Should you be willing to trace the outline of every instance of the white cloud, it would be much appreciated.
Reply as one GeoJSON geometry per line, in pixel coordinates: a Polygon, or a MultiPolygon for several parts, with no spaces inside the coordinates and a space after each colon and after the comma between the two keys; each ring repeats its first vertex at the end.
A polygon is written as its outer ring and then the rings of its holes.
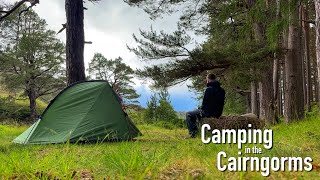
{"type": "MultiPolygon", "coordinates": [[[[136,57],[136,56],[127,49],[126,44],[132,46],[136,45],[131,35],[134,33],[139,34],[139,28],[146,29],[150,28],[152,23],[156,29],[166,29],[167,31],[171,31],[175,29],[175,25],[178,17],[174,16],[169,18],[163,19],[156,23],[149,19],[148,15],[140,9],[130,7],[122,1],[102,1],[99,3],[86,3],[85,5],[88,9],[85,13],[85,36],[87,41],[92,41],[93,44],[85,46],[85,65],[87,66],[92,57],[95,52],[101,53],[108,58],[115,58],[121,56],[128,65],[135,69],[142,66],[142,64],[136,57]]],[[[43,1],[34,8],[41,18],[43,18],[47,21],[49,28],[58,31],[62,26],[60,25],[66,22],[64,4],[64,0],[56,0],[54,1],[43,1]]],[[[65,42],[65,31],[56,36],[65,42]]]]}

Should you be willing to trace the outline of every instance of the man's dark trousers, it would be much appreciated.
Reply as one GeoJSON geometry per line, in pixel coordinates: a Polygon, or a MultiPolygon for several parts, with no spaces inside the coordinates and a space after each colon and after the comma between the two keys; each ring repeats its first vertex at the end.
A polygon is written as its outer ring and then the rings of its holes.
{"type": "Polygon", "coordinates": [[[186,120],[189,133],[191,136],[195,136],[197,134],[198,130],[197,123],[197,119],[201,120],[201,114],[202,114],[201,110],[197,109],[196,110],[190,111],[186,113],[186,120]]]}

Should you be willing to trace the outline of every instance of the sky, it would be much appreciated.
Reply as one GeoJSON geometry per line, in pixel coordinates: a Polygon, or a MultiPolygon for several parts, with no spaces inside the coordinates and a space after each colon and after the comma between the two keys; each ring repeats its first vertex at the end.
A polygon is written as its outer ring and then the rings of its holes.
{"type": "MultiPolygon", "coordinates": [[[[85,40],[94,42],[88,46],[86,43],[84,54],[86,67],[96,52],[102,53],[107,59],[122,57],[125,63],[134,69],[141,68],[147,64],[147,63],[140,60],[131,52],[127,49],[126,45],[133,47],[137,45],[132,37],[133,33],[139,36],[139,28],[147,31],[151,27],[156,30],[163,30],[166,32],[173,32],[176,28],[176,23],[180,15],[175,14],[152,21],[146,13],[142,9],[131,7],[122,1],[118,0],[102,0],[100,3],[94,3],[86,2],[84,6],[89,9],[85,12],[85,17],[84,21],[85,25],[85,40]]],[[[40,0],[40,4],[33,8],[39,15],[39,16],[47,21],[48,28],[57,31],[61,29],[62,24],[66,22],[65,17],[64,0],[49,0],[51,1],[40,0]]],[[[169,89],[172,105],[176,111],[187,111],[192,110],[197,107],[198,103],[195,99],[195,95],[188,90],[187,86],[188,82],[186,82],[175,86],[169,89]]],[[[141,96],[139,99],[141,105],[146,107],[146,103],[153,90],[149,89],[150,82],[142,82],[138,80],[135,80],[134,87],[141,96]]],[[[196,42],[201,43],[205,38],[192,35],[194,43],[187,47],[191,47],[194,46],[196,42]]],[[[64,42],[65,42],[65,31],[56,36],[64,42]]]]}

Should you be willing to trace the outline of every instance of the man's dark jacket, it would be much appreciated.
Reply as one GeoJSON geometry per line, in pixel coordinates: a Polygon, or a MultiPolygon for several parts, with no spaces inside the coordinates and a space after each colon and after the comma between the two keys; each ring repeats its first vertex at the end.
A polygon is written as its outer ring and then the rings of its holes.
{"type": "Polygon", "coordinates": [[[220,87],[220,83],[217,81],[212,81],[207,84],[207,88],[206,88],[202,104],[201,108],[203,112],[203,116],[206,117],[220,117],[223,111],[225,97],[225,93],[224,89],[220,87]]]}

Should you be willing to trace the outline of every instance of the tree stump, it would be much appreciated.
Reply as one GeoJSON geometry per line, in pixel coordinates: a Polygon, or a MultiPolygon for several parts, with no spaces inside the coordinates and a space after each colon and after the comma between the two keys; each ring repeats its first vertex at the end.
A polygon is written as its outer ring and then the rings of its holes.
{"type": "Polygon", "coordinates": [[[226,129],[260,129],[265,127],[265,123],[264,121],[259,119],[256,115],[249,113],[247,114],[235,116],[222,116],[219,118],[205,118],[201,119],[200,123],[200,127],[204,124],[209,124],[211,127],[211,129],[220,129],[218,130],[226,129]],[[253,125],[249,128],[248,125],[249,124],[253,125]]]}

